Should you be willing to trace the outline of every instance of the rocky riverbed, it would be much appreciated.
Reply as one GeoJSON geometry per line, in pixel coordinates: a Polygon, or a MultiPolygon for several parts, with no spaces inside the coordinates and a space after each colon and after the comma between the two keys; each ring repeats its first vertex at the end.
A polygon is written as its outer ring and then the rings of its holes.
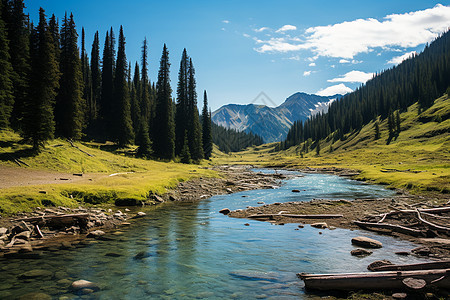
{"type": "MultiPolygon", "coordinates": [[[[0,257],[11,258],[39,258],[46,252],[57,251],[82,246],[87,243],[89,239],[106,240],[105,233],[121,226],[127,226],[135,219],[145,216],[145,213],[134,207],[119,206],[103,207],[80,207],[76,208],[60,207],[41,207],[30,213],[22,213],[12,217],[0,219],[0,257]]],[[[162,195],[151,194],[144,205],[155,205],[169,201],[196,201],[208,198],[214,195],[232,193],[246,190],[275,188],[281,184],[280,179],[285,179],[286,175],[257,173],[250,171],[250,166],[222,166],[212,168],[222,175],[218,178],[199,178],[180,183],[176,188],[162,195]]]]}

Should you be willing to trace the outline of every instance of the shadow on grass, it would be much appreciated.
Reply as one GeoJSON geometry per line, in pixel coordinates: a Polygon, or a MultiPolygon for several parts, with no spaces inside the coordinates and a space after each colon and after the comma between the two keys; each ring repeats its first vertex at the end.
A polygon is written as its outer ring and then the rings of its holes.
{"type": "Polygon", "coordinates": [[[31,148],[26,148],[28,149],[22,149],[11,152],[4,153],[0,153],[0,161],[10,161],[16,163],[18,162],[15,160],[21,160],[19,159],[26,158],[36,156],[39,152],[31,148]]]}

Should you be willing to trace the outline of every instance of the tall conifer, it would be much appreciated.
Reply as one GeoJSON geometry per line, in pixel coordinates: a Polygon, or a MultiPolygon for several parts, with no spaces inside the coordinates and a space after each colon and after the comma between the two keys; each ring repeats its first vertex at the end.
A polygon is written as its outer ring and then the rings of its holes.
{"type": "Polygon", "coordinates": [[[142,66],[141,78],[140,89],[140,109],[143,120],[149,124],[150,120],[151,111],[150,98],[149,88],[148,69],[148,48],[147,39],[145,38],[143,42],[142,49],[142,56],[141,60],[142,66]]]}
{"type": "Polygon", "coordinates": [[[175,118],[175,135],[176,133],[175,151],[176,155],[180,155],[182,149],[184,145],[184,139],[186,132],[188,129],[188,70],[189,60],[186,49],[184,49],[182,55],[178,76],[177,93],[176,111],[175,118]]]}
{"type": "Polygon", "coordinates": [[[30,67],[29,62],[29,39],[28,20],[24,12],[24,4],[22,0],[7,1],[9,8],[9,17],[7,21],[7,28],[9,43],[9,49],[10,59],[13,70],[12,76],[14,103],[11,119],[11,126],[15,129],[21,130],[21,120],[23,112],[24,103],[27,97],[30,67]]]}
{"type": "Polygon", "coordinates": [[[91,74],[92,96],[92,104],[94,108],[94,114],[93,118],[97,120],[98,114],[98,107],[100,99],[101,91],[101,77],[100,60],[100,56],[99,35],[97,31],[94,36],[91,53],[91,60],[90,64],[91,68],[91,74]]]}
{"type": "Polygon", "coordinates": [[[57,130],[58,134],[66,138],[75,139],[80,139],[82,135],[82,131],[84,124],[84,118],[85,102],[82,97],[84,87],[80,56],[77,44],[78,35],[75,28],[75,24],[72,13],[69,18],[65,16],[61,30],[61,35],[60,72],[61,70],[60,88],[57,98],[55,114],[57,130]]]}
{"type": "MultiPolygon", "coordinates": [[[[8,43],[6,28],[2,18],[0,14],[0,128],[5,128],[9,126],[9,121],[13,108],[14,103],[13,92],[13,84],[11,79],[13,71],[10,61],[9,48],[9,41],[8,43]]],[[[0,12],[2,8],[2,3],[0,1],[0,12]]]]}
{"type": "Polygon", "coordinates": [[[31,67],[30,80],[30,90],[25,105],[24,111],[23,132],[24,136],[32,141],[33,147],[36,151],[42,146],[45,141],[53,137],[55,128],[53,112],[53,107],[59,84],[59,75],[53,39],[48,27],[44,10],[40,7],[39,16],[39,23],[36,29],[32,29],[30,48],[31,67]]]}
{"type": "Polygon", "coordinates": [[[124,146],[133,142],[134,138],[134,134],[132,126],[130,107],[129,89],[127,84],[128,72],[128,66],[125,51],[125,38],[123,32],[123,26],[120,27],[117,60],[114,81],[114,98],[112,111],[113,121],[112,123],[114,132],[113,136],[120,146],[124,146]]]}
{"type": "Polygon", "coordinates": [[[153,135],[154,139],[153,142],[155,155],[160,158],[167,159],[173,159],[174,157],[175,136],[173,114],[173,105],[171,96],[172,90],[170,84],[170,77],[169,73],[170,69],[169,54],[168,50],[165,44],[164,44],[162,56],[160,62],[160,66],[156,88],[157,90],[154,125],[153,127],[154,131],[153,135]]]}
{"type": "Polygon", "coordinates": [[[191,158],[195,161],[199,161],[204,157],[203,152],[201,130],[199,119],[199,115],[197,105],[197,94],[196,89],[195,70],[191,59],[189,59],[188,76],[188,135],[189,147],[191,158]]]}
{"type": "MultiPolygon", "coordinates": [[[[103,63],[102,74],[100,106],[100,118],[102,130],[107,139],[112,137],[112,124],[113,122],[111,114],[112,114],[113,90],[114,70],[114,49],[111,48],[113,44],[111,41],[110,32],[107,32],[106,34],[103,53],[103,63]]],[[[112,33],[112,27],[111,30],[112,33]]]]}
{"type": "Polygon", "coordinates": [[[202,113],[202,134],[203,148],[205,159],[209,159],[211,156],[213,146],[212,135],[211,118],[210,113],[208,110],[208,106],[207,93],[205,89],[204,93],[204,97],[202,113]]]}

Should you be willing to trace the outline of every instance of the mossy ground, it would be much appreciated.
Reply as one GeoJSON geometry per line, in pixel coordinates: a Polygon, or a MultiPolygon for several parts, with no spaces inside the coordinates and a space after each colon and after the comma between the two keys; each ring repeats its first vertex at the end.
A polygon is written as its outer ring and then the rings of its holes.
{"type": "Polygon", "coordinates": [[[92,180],[84,180],[76,183],[52,184],[5,188],[0,190],[0,212],[7,215],[23,211],[29,211],[38,206],[47,206],[60,205],[73,207],[82,204],[102,204],[113,203],[117,199],[127,199],[146,200],[151,193],[163,194],[167,189],[175,187],[179,182],[196,177],[204,177],[218,176],[215,172],[203,168],[199,165],[189,165],[172,162],[164,162],[134,158],[127,154],[134,149],[115,149],[112,144],[87,143],[74,143],[79,149],[72,147],[69,142],[57,139],[48,142],[45,148],[38,154],[33,153],[30,146],[23,143],[19,135],[9,130],[0,131],[0,166],[17,167],[17,177],[21,174],[21,168],[28,168],[46,171],[69,173],[81,173],[92,180]],[[30,167],[18,167],[14,161],[14,157],[25,163],[30,167]],[[114,176],[108,176],[116,173],[120,173],[114,176]],[[86,155],[85,151],[93,156],[86,155]],[[44,190],[46,194],[39,192],[44,190]]]}
{"type": "Polygon", "coordinates": [[[238,153],[225,154],[215,150],[213,162],[217,164],[248,164],[272,167],[302,168],[309,167],[333,167],[346,168],[360,171],[359,179],[363,179],[375,183],[391,185],[391,187],[408,189],[413,192],[434,191],[441,193],[450,193],[450,98],[446,95],[435,101],[433,106],[419,114],[417,104],[413,105],[405,112],[401,113],[401,133],[388,143],[388,127],[387,120],[380,121],[380,138],[375,140],[374,122],[369,123],[359,131],[355,131],[345,136],[344,140],[333,141],[332,136],[320,141],[320,155],[316,153],[315,149],[310,149],[308,153],[301,153],[302,145],[292,147],[283,151],[274,152],[275,144],[267,144],[251,148],[238,153]]]}

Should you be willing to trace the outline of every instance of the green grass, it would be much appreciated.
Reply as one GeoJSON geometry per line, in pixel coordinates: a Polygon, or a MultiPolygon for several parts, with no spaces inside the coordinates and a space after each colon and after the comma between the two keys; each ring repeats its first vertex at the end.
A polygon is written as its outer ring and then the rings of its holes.
{"type": "Polygon", "coordinates": [[[38,206],[57,206],[61,205],[72,207],[81,204],[111,204],[118,199],[146,200],[151,193],[162,194],[169,189],[175,187],[179,182],[202,176],[206,177],[219,176],[214,172],[197,165],[189,165],[172,162],[165,162],[137,159],[126,155],[129,149],[117,149],[112,152],[104,151],[98,148],[109,148],[102,144],[88,143],[74,143],[78,148],[94,156],[89,156],[63,140],[51,140],[39,154],[33,156],[30,146],[22,143],[20,138],[14,131],[0,131],[0,165],[16,167],[20,175],[20,169],[12,159],[17,158],[29,165],[29,168],[46,171],[69,173],[85,173],[83,177],[92,178],[92,182],[84,179],[81,183],[51,184],[0,189],[0,212],[7,215],[25,211],[29,211],[38,206]],[[108,176],[114,173],[123,173],[115,176],[108,176]],[[38,193],[46,190],[46,194],[38,193]]]}
{"type": "Polygon", "coordinates": [[[375,183],[386,184],[392,187],[409,189],[414,192],[433,191],[444,193],[450,193],[450,118],[450,100],[447,95],[435,100],[434,105],[419,115],[417,104],[413,105],[405,112],[401,114],[401,125],[402,131],[398,137],[387,144],[388,134],[388,128],[386,119],[380,123],[381,139],[374,140],[374,122],[369,123],[360,130],[346,135],[345,140],[333,142],[331,137],[320,141],[321,152],[318,157],[314,149],[300,157],[301,146],[295,146],[284,151],[274,152],[275,144],[268,144],[250,148],[238,153],[234,153],[230,155],[214,152],[214,162],[218,164],[252,164],[264,166],[279,166],[295,168],[314,167],[336,167],[353,169],[361,172],[359,178],[375,183]],[[394,169],[405,172],[382,172],[388,169],[394,169]],[[332,144],[333,152],[328,152],[332,144]]]}

